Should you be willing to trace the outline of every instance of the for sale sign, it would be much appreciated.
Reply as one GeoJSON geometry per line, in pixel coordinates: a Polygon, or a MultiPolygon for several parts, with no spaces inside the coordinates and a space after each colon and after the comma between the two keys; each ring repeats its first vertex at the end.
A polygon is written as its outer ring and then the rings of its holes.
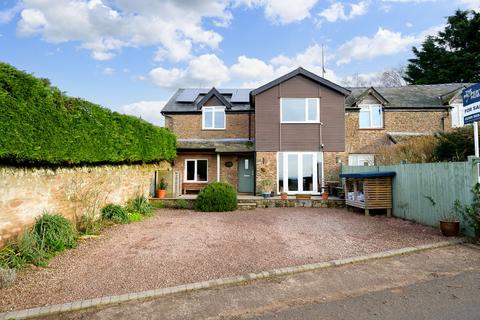
{"type": "Polygon", "coordinates": [[[467,124],[475,122],[480,120],[480,82],[467,88],[463,90],[462,95],[464,110],[464,123],[467,124]]]}

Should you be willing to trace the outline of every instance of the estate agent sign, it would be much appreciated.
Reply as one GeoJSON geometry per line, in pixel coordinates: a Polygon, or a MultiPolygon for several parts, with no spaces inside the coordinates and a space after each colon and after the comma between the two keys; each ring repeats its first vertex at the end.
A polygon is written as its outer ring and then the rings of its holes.
{"type": "Polygon", "coordinates": [[[463,90],[462,95],[464,110],[464,123],[467,124],[476,122],[480,120],[480,82],[467,88],[463,90]]]}

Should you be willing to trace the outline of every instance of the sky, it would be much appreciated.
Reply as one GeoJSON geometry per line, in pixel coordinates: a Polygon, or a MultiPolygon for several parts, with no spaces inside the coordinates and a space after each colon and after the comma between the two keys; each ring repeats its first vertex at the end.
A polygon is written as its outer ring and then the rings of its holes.
{"type": "Polygon", "coordinates": [[[412,56],[411,47],[420,45],[426,36],[435,34],[445,26],[447,16],[454,14],[456,9],[480,10],[480,0],[355,0],[349,1],[321,0],[71,0],[0,0],[0,60],[37,76],[50,79],[53,84],[71,96],[80,97],[120,112],[137,116],[156,124],[161,124],[160,110],[176,89],[182,87],[236,87],[255,88],[300,66],[321,75],[322,67],[322,45],[324,49],[326,78],[341,85],[356,86],[358,79],[374,84],[381,72],[404,66],[412,56]]]}

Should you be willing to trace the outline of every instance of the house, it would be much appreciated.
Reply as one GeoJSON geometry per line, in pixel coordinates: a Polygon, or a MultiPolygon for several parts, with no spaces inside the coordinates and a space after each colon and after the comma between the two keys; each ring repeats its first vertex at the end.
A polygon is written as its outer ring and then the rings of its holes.
{"type": "Polygon", "coordinates": [[[396,143],[414,136],[431,135],[436,132],[450,130],[455,127],[463,126],[463,105],[460,92],[469,84],[453,84],[415,85],[396,87],[388,87],[350,88],[351,94],[346,100],[345,110],[346,114],[346,151],[348,158],[342,160],[350,165],[373,165],[375,161],[375,154],[379,147],[396,143]]]}
{"type": "Polygon", "coordinates": [[[252,89],[183,88],[177,90],[162,111],[166,124],[177,136],[177,157],[173,168],[181,174],[182,193],[195,192],[212,181],[226,181],[233,185],[239,193],[257,193],[264,181],[269,181],[275,193],[286,192],[290,194],[302,193],[319,194],[329,182],[338,180],[338,172],[341,162],[353,165],[374,164],[375,152],[379,146],[396,143],[402,139],[417,135],[432,134],[437,131],[448,130],[459,118],[458,93],[464,88],[464,84],[451,84],[424,86],[409,86],[390,88],[344,88],[302,68],[299,68],[258,88],[252,89]]]}

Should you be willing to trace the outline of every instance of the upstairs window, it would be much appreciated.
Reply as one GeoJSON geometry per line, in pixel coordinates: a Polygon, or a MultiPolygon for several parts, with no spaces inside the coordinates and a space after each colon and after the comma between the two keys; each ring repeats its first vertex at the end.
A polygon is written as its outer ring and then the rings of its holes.
{"type": "Polygon", "coordinates": [[[360,105],[359,120],[359,128],[364,129],[383,128],[383,113],[381,105],[360,105]]]}
{"type": "Polygon", "coordinates": [[[221,106],[217,107],[202,107],[202,129],[211,130],[224,130],[226,122],[225,107],[221,106]]]}
{"type": "Polygon", "coordinates": [[[281,98],[280,102],[281,114],[281,123],[320,123],[320,99],[316,98],[281,98]]]}

